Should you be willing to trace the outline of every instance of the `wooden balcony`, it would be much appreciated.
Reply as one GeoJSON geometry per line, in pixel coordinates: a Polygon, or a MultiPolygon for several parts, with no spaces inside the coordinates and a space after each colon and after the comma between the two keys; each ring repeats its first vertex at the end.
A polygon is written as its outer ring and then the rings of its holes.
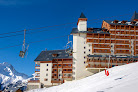
{"type": "Polygon", "coordinates": [[[93,44],[93,46],[92,44],[93,48],[110,48],[110,46],[109,45],[99,44],[93,44]]]}
{"type": "Polygon", "coordinates": [[[63,71],[63,73],[72,73],[72,71],[63,71]]]}
{"type": "Polygon", "coordinates": [[[62,61],[58,61],[58,63],[62,64],[62,61]]]}
{"type": "Polygon", "coordinates": [[[58,66],[52,66],[52,68],[58,68],[58,66]]]}
{"type": "Polygon", "coordinates": [[[57,71],[53,71],[51,72],[57,74],[59,72],[57,71]]]}
{"type": "Polygon", "coordinates": [[[110,53],[110,50],[108,49],[95,49],[94,48],[93,53],[110,53]]]}
{"type": "Polygon", "coordinates": [[[130,54],[129,50],[116,50],[115,52],[116,54],[120,53],[125,54],[130,54]]]}
{"type": "Polygon", "coordinates": [[[62,81],[60,80],[51,80],[51,83],[62,83],[62,81]]]}
{"type": "Polygon", "coordinates": [[[116,43],[125,44],[130,44],[129,41],[121,40],[116,40],[116,43]]]}
{"type": "Polygon", "coordinates": [[[63,68],[72,68],[72,66],[63,66],[63,68]]]}
{"type": "MultiPolygon", "coordinates": [[[[107,67],[109,66],[107,66],[95,65],[87,65],[86,68],[109,68],[107,67]]],[[[109,69],[110,68],[112,67],[110,65],[109,69]]]]}
{"type": "Polygon", "coordinates": [[[62,68],[62,66],[58,66],[58,68],[62,68]]]}
{"type": "Polygon", "coordinates": [[[28,83],[40,83],[40,80],[29,80],[28,83]]]}
{"type": "Polygon", "coordinates": [[[126,49],[130,49],[129,45],[115,45],[115,48],[121,48],[126,49]]]}
{"type": "Polygon", "coordinates": [[[116,39],[130,39],[130,36],[116,36],[116,39]]]}
{"type": "Polygon", "coordinates": [[[41,77],[39,76],[34,76],[37,77],[41,77]]]}
{"type": "Polygon", "coordinates": [[[59,78],[57,77],[59,76],[54,76],[53,74],[52,78],[55,79],[59,78]]]}
{"type": "Polygon", "coordinates": [[[63,64],[67,63],[68,64],[72,64],[73,63],[72,60],[70,61],[63,61],[63,64]]]}

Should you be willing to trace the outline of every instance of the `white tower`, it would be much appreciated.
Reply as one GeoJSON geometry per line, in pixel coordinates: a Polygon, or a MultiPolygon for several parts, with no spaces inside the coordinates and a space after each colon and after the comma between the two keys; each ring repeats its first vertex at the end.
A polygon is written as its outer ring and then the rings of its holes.
{"type": "Polygon", "coordinates": [[[81,15],[79,19],[78,20],[78,24],[77,22],[78,27],[78,31],[87,31],[87,19],[83,13],[81,13],[81,15]]]}
{"type": "Polygon", "coordinates": [[[87,28],[87,19],[82,12],[81,15],[79,19],[78,20],[78,24],[77,22],[78,27],[73,29],[72,31],[73,37],[73,53],[74,51],[73,56],[73,78],[76,80],[83,78],[85,78],[87,76],[92,75],[92,73],[86,70],[87,60],[87,55],[92,53],[91,52],[91,50],[89,53],[89,49],[93,49],[86,43],[86,36],[87,32],[86,34],[87,28]]]}

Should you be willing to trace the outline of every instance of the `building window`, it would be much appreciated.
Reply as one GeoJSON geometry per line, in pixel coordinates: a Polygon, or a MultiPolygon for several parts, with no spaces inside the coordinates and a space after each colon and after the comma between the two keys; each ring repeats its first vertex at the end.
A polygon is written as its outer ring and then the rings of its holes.
{"type": "Polygon", "coordinates": [[[48,74],[45,75],[48,76],[48,74]]]}
{"type": "Polygon", "coordinates": [[[45,78],[44,81],[48,81],[49,80],[45,78]]]}
{"type": "Polygon", "coordinates": [[[84,50],[84,55],[86,53],[84,50]]]}
{"type": "Polygon", "coordinates": [[[86,48],[85,46],[84,49],[86,48]]]}
{"type": "Polygon", "coordinates": [[[84,63],[85,65],[85,60],[84,63]]]}
{"type": "Polygon", "coordinates": [[[45,70],[48,71],[48,69],[45,70]]]}
{"type": "Polygon", "coordinates": [[[85,60],[85,57],[84,58],[85,60]]]}
{"type": "Polygon", "coordinates": [[[89,50],[90,52],[90,49],[89,50]]]}
{"type": "Polygon", "coordinates": [[[47,65],[48,67],[48,64],[47,65]]]}

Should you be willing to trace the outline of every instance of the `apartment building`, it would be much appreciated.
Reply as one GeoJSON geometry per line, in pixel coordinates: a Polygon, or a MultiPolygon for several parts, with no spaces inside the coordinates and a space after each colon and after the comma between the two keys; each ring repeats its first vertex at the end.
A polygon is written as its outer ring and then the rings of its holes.
{"type": "Polygon", "coordinates": [[[112,20],[114,21],[108,20],[103,20],[102,27],[100,28],[88,28],[87,25],[87,19],[83,13],[81,15],[79,19],[78,18],[77,28],[73,28],[71,33],[73,36],[73,67],[75,67],[75,70],[74,68],[73,72],[74,73],[73,78],[76,80],[86,77],[94,73],[105,69],[106,68],[112,68],[110,67],[121,65],[138,61],[138,17],[138,13],[135,12],[131,19],[131,21],[127,21],[123,20],[124,21],[112,20]]]}
{"type": "Polygon", "coordinates": [[[77,28],[73,28],[71,32],[71,35],[73,35],[73,52],[72,54],[68,54],[65,50],[60,50],[42,51],[39,55],[34,61],[35,61],[35,74],[36,72],[35,80],[30,80],[28,83],[28,88],[32,89],[35,88],[40,88],[46,86],[58,85],[63,83],[67,81],[78,80],[86,77],[96,73],[105,69],[106,68],[110,68],[116,66],[122,65],[138,61],[138,13],[135,12],[132,17],[131,21],[127,21],[123,20],[124,21],[114,20],[103,20],[101,28],[91,28],[87,27],[87,20],[88,20],[82,12],[81,15],[78,19],[77,26],[77,28]]]}
{"type": "Polygon", "coordinates": [[[50,50],[48,51],[42,51],[36,59],[34,60],[35,64],[35,80],[32,80],[28,81],[28,90],[31,89],[45,87],[53,86],[54,85],[58,85],[63,83],[67,81],[71,81],[72,79],[72,63],[73,65],[72,58],[72,54],[69,54],[65,51],[67,50],[50,50]]]}

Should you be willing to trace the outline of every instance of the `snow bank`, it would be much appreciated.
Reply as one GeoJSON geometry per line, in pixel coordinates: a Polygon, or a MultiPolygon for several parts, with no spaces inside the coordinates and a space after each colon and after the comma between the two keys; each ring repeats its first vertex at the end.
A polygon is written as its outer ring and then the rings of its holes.
{"type": "Polygon", "coordinates": [[[109,70],[110,75],[106,77],[104,71],[101,72],[86,78],[79,80],[66,83],[62,84],[63,85],[56,86],[49,88],[38,89],[29,91],[30,92],[138,92],[138,61],[137,63],[133,63],[121,66],[114,67],[110,69],[109,70]]]}

